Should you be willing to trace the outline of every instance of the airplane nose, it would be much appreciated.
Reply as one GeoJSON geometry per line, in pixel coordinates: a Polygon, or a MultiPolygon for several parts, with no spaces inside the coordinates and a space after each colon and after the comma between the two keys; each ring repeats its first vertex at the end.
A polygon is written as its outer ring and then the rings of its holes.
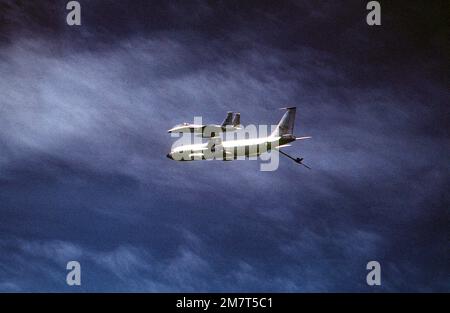
{"type": "Polygon", "coordinates": [[[168,153],[166,156],[167,158],[172,159],[173,159],[173,158],[171,154],[172,153],[168,153]]]}

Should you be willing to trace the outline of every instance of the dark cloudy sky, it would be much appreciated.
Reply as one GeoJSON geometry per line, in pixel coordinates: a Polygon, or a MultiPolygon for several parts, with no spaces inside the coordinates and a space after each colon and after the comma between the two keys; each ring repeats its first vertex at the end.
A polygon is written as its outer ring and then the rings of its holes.
{"type": "Polygon", "coordinates": [[[450,291],[449,140],[448,1],[381,1],[383,26],[369,27],[366,23],[366,1],[82,1],[82,27],[66,26],[66,1],[26,1],[0,0],[0,291],[364,291],[450,291]],[[227,110],[241,111],[243,124],[275,124],[282,113],[277,108],[288,105],[297,105],[296,135],[313,135],[313,140],[296,143],[285,151],[303,156],[311,171],[283,158],[277,172],[261,172],[257,161],[215,162],[174,162],[165,157],[173,141],[165,130],[201,114],[206,122],[221,122],[227,110]],[[82,287],[66,286],[66,262],[78,259],[82,268],[82,287]],[[373,259],[381,262],[382,286],[373,288],[366,285],[366,264],[373,259]]]}

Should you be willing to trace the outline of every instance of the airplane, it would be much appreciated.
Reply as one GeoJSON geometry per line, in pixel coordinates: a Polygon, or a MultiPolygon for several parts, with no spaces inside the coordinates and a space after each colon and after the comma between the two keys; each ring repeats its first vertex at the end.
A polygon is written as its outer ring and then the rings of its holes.
{"type": "Polygon", "coordinates": [[[240,129],[240,114],[238,111],[235,115],[233,119],[233,112],[227,112],[227,115],[221,125],[213,124],[205,125],[186,123],[180,124],[168,130],[168,133],[176,133],[185,132],[197,134],[201,134],[203,138],[210,138],[214,137],[219,133],[230,131],[235,131],[240,129]]]}
{"type": "Polygon", "coordinates": [[[223,140],[219,137],[213,137],[209,139],[207,143],[194,144],[190,145],[183,145],[175,148],[166,156],[170,159],[178,161],[185,161],[202,160],[217,159],[225,161],[230,161],[245,156],[245,157],[258,156],[273,149],[297,163],[302,165],[310,169],[310,167],[303,163],[303,158],[295,158],[280,150],[281,148],[289,146],[291,142],[312,138],[310,137],[295,137],[293,133],[296,111],[296,107],[281,108],[286,111],[273,132],[268,137],[247,139],[221,141],[223,140]]]}

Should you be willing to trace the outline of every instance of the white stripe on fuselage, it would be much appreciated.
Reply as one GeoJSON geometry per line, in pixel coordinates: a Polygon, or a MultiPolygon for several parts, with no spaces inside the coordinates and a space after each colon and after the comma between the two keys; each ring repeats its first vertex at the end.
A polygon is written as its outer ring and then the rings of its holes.
{"type": "MultiPolygon", "coordinates": [[[[280,145],[279,141],[280,137],[269,137],[249,139],[223,141],[221,145],[216,145],[217,149],[221,149],[220,146],[223,147],[223,150],[231,155],[236,157],[243,156],[257,156],[267,151],[267,144],[270,143],[270,148],[272,149],[280,145]]],[[[173,153],[186,153],[187,150],[192,154],[200,154],[209,149],[208,147],[208,143],[200,143],[202,144],[185,145],[174,148],[173,153]]],[[[206,159],[212,159],[215,157],[209,157],[206,159]]]]}

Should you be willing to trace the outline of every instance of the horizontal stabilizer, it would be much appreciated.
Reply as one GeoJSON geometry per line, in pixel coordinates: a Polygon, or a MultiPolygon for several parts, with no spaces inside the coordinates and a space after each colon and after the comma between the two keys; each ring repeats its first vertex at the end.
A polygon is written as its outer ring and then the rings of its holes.
{"type": "Polygon", "coordinates": [[[277,149],[286,147],[290,147],[292,145],[288,144],[283,144],[285,145],[281,145],[276,147],[277,149]]]}
{"type": "Polygon", "coordinates": [[[313,138],[310,136],[307,136],[303,137],[298,137],[294,139],[296,140],[300,140],[309,139],[313,138]]]}

